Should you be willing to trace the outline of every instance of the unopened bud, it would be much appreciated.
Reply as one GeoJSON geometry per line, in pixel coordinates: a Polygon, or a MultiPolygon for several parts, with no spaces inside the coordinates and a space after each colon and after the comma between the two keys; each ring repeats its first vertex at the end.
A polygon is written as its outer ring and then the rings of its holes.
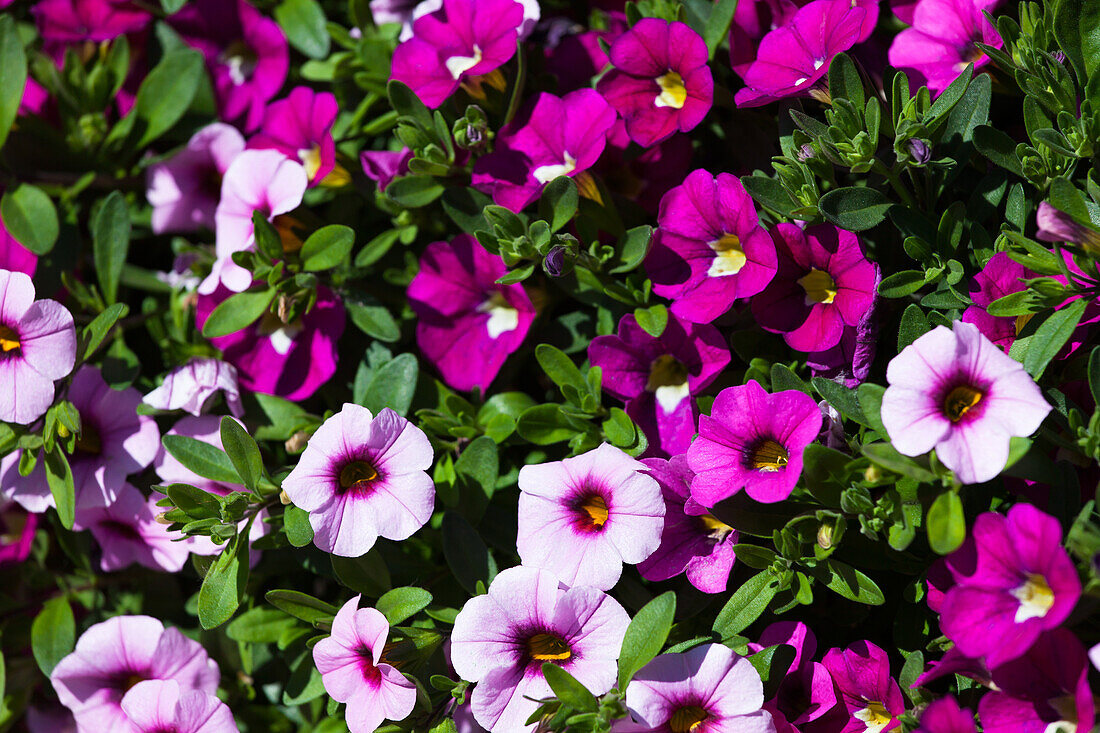
{"type": "Polygon", "coordinates": [[[867,482],[876,483],[884,477],[884,473],[876,464],[871,464],[864,472],[864,478],[867,482]]]}
{"type": "Polygon", "coordinates": [[[833,544],[833,534],[834,528],[832,524],[824,523],[818,529],[816,540],[818,546],[826,550],[831,548],[833,544]]]}
{"type": "Polygon", "coordinates": [[[917,165],[926,165],[931,159],[931,149],[926,142],[918,138],[913,138],[908,141],[908,150],[910,155],[917,165]]]}
{"type": "Polygon", "coordinates": [[[299,453],[304,450],[308,442],[309,435],[304,431],[296,431],[289,439],[285,441],[285,448],[288,453],[295,454],[299,453]]]}
{"type": "Polygon", "coordinates": [[[547,275],[557,278],[567,274],[569,268],[566,259],[566,248],[562,246],[558,245],[551,248],[543,260],[543,268],[547,275]]]}

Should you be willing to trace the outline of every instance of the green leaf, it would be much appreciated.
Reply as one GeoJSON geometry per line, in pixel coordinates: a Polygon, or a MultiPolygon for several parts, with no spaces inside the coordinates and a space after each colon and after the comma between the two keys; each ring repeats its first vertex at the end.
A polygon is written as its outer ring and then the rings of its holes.
{"type": "Polygon", "coordinates": [[[845,418],[850,419],[862,425],[867,425],[866,418],[861,408],[855,391],[824,377],[813,377],[810,382],[814,388],[830,405],[838,410],[845,418]]]}
{"type": "Polygon", "coordinates": [[[375,607],[384,615],[391,626],[397,625],[411,617],[428,606],[432,600],[432,594],[423,588],[413,587],[400,587],[389,591],[379,598],[375,607]]]}
{"type": "Polygon", "coordinates": [[[1024,369],[1036,380],[1040,378],[1046,368],[1073,334],[1089,302],[1086,298],[1081,298],[1054,312],[1041,324],[1029,339],[1023,361],[1024,369]]]}
{"type": "Polygon", "coordinates": [[[249,326],[263,315],[276,295],[275,289],[252,290],[234,294],[217,306],[203,324],[202,335],[207,338],[214,338],[235,333],[249,326]]]}
{"type": "Polygon", "coordinates": [[[233,640],[246,643],[276,643],[286,631],[297,626],[296,621],[277,609],[262,607],[257,607],[251,609],[232,621],[226,628],[226,635],[233,640]]]}
{"type": "Polygon", "coordinates": [[[897,350],[902,350],[931,329],[931,325],[923,310],[915,303],[909,305],[903,313],[899,326],[897,350]]]}
{"type": "Polygon", "coordinates": [[[73,477],[69,462],[64,453],[58,448],[45,454],[45,465],[47,482],[54,500],[59,519],[65,528],[72,530],[75,516],[75,489],[73,477]]]}
{"type": "Polygon", "coordinates": [[[9,234],[17,241],[33,253],[40,256],[48,254],[56,243],[59,233],[59,224],[56,210],[52,201],[42,190],[32,185],[23,183],[5,192],[0,200],[0,215],[9,234]]]}
{"type": "Polygon", "coordinates": [[[391,577],[387,565],[376,548],[356,559],[331,555],[332,566],[337,578],[342,584],[355,591],[372,598],[380,597],[392,587],[391,577]]]}
{"type": "Polygon", "coordinates": [[[160,4],[166,15],[171,15],[178,11],[186,4],[187,0],[160,0],[160,4]]]}
{"type": "Polygon", "coordinates": [[[105,198],[93,217],[91,224],[93,238],[93,258],[96,272],[104,297],[108,303],[114,303],[117,298],[118,282],[128,254],[131,226],[129,211],[123,196],[119,191],[113,191],[105,198]]]}
{"type": "Polygon", "coordinates": [[[704,37],[710,57],[713,58],[722,41],[727,37],[738,5],[738,0],[717,0],[712,7],[704,29],[704,37]]]}
{"type": "Polygon", "coordinates": [[[56,666],[62,659],[73,651],[75,643],[75,622],[73,612],[66,597],[60,596],[48,600],[35,618],[31,630],[32,653],[42,673],[49,677],[56,666]]]}
{"type": "Polygon", "coordinates": [[[929,545],[937,554],[944,555],[950,554],[961,546],[966,536],[966,525],[962,502],[956,492],[948,490],[940,494],[933,502],[927,513],[926,523],[929,545]]]}
{"type": "Polygon", "coordinates": [[[407,175],[394,180],[385,190],[385,195],[401,206],[407,208],[420,208],[428,205],[440,197],[445,189],[434,177],[422,175],[407,175]]]}
{"type": "Polygon", "coordinates": [[[285,32],[289,43],[303,54],[315,59],[321,59],[328,55],[330,47],[330,37],[327,29],[325,15],[319,4],[314,0],[285,0],[274,9],[275,19],[285,32]]]}
{"type": "Polygon", "coordinates": [[[785,216],[789,215],[795,209],[802,205],[783,185],[780,181],[763,175],[753,175],[751,176],[742,176],[740,180],[749,194],[756,202],[785,216]]]}
{"type": "Polygon", "coordinates": [[[935,475],[909,457],[902,455],[889,443],[876,443],[864,444],[861,448],[861,453],[875,463],[890,470],[923,483],[929,483],[935,481],[935,475]]]}
{"type": "Polygon", "coordinates": [[[411,405],[416,388],[419,371],[419,366],[415,355],[406,353],[399,355],[379,369],[372,379],[366,391],[363,402],[364,406],[374,414],[388,407],[404,417],[411,405]]]}
{"type": "Polygon", "coordinates": [[[961,100],[969,85],[973,72],[973,65],[968,63],[948,87],[944,89],[932,104],[926,116],[926,121],[930,123],[953,110],[954,106],[961,100]]]}
{"type": "Polygon", "coordinates": [[[625,411],[617,407],[612,407],[609,412],[609,416],[602,426],[604,434],[608,441],[617,447],[624,448],[630,447],[637,441],[638,431],[632,420],[625,411]]]}
{"type": "Polygon", "coordinates": [[[995,164],[1019,176],[1024,177],[1022,165],[1016,153],[1016,143],[1005,133],[988,125],[979,125],[974,130],[973,141],[979,152],[995,164]]]}
{"type": "Polygon", "coordinates": [[[899,298],[906,297],[918,291],[926,284],[927,280],[925,272],[918,270],[901,270],[882,279],[879,285],[879,294],[887,298],[899,298]]]}
{"type": "Polygon", "coordinates": [[[245,487],[253,492],[264,474],[262,459],[257,443],[244,429],[237,420],[229,416],[223,416],[220,423],[220,436],[224,451],[229,458],[245,487]]]}
{"type": "Polygon", "coordinates": [[[779,590],[779,581],[768,571],[763,571],[752,577],[734,592],[715,620],[712,629],[724,640],[732,638],[752,624],[765,610],[768,604],[779,590]]]}
{"type": "Polygon", "coordinates": [[[187,48],[179,48],[166,53],[141,84],[132,109],[127,116],[133,119],[131,134],[137,134],[137,141],[134,148],[140,150],[172,128],[188,109],[205,74],[203,55],[199,51],[187,48]]]}
{"type": "Polygon", "coordinates": [[[571,439],[578,431],[576,423],[562,413],[560,405],[551,403],[533,406],[524,411],[517,422],[517,430],[521,437],[537,445],[547,445],[571,439]]]}
{"type": "Polygon", "coordinates": [[[866,424],[884,438],[888,435],[880,417],[882,397],[885,391],[884,386],[868,383],[864,383],[857,388],[856,394],[862,411],[867,420],[866,424]]]}
{"type": "Polygon", "coordinates": [[[248,553],[248,529],[251,525],[251,519],[247,527],[231,541],[208,569],[199,591],[197,606],[200,625],[204,629],[212,629],[228,621],[236,611],[244,595],[249,572],[248,553]]]}
{"type": "Polygon", "coordinates": [[[756,670],[765,686],[765,696],[768,700],[774,696],[780,682],[784,680],[795,658],[795,648],[788,644],[775,644],[747,657],[747,658],[756,670]]]}
{"type": "Polygon", "coordinates": [[[303,269],[307,271],[321,271],[330,269],[340,264],[349,255],[354,244],[355,235],[353,230],[349,227],[341,225],[329,225],[318,230],[309,236],[303,244],[300,253],[303,269]]]}
{"type": "Polygon", "coordinates": [[[81,355],[82,360],[89,359],[99,347],[117,322],[128,314],[130,308],[125,304],[117,303],[108,307],[83,329],[82,338],[84,345],[81,355]]]}
{"type": "Polygon", "coordinates": [[[284,256],[284,250],[280,235],[272,223],[268,220],[264,210],[255,210],[252,215],[253,231],[257,249],[272,261],[281,260],[284,256]]]}
{"type": "Polygon", "coordinates": [[[536,358],[546,374],[558,387],[573,386],[582,394],[589,392],[588,386],[582,374],[570,357],[560,350],[548,344],[541,344],[536,347],[536,358]]]}
{"type": "Polygon", "coordinates": [[[876,189],[864,187],[845,187],[829,191],[820,198],[818,206],[823,216],[838,227],[855,232],[868,230],[885,220],[887,210],[895,204],[882,193],[876,189]]]}
{"type": "Polygon", "coordinates": [[[551,231],[556,232],[566,225],[573,217],[577,211],[579,200],[577,185],[572,179],[566,176],[559,176],[550,182],[543,191],[538,201],[538,212],[539,218],[549,223],[551,231]]]}
{"type": "Polygon", "coordinates": [[[183,435],[164,435],[161,441],[167,451],[186,468],[203,477],[219,483],[230,484],[239,484],[241,480],[228,456],[221,450],[215,446],[203,441],[183,435]]]}
{"type": "Polygon", "coordinates": [[[1088,81],[1093,77],[1100,62],[1100,6],[1087,0],[1057,0],[1054,11],[1053,31],[1056,39],[1074,68],[1081,88],[1085,88],[1088,81]]]}
{"type": "MultiPolygon", "coordinates": [[[[490,227],[483,214],[484,209],[492,203],[492,199],[485,194],[468,187],[453,187],[447,189],[441,199],[441,204],[444,210],[456,225],[465,232],[471,235],[478,231],[488,231],[490,227]]],[[[543,199],[547,195],[544,190],[543,199]]]]}
{"type": "Polygon", "coordinates": [[[815,568],[811,574],[830,589],[848,600],[869,605],[881,605],[886,601],[882,592],[874,581],[860,571],[842,562],[829,558],[815,568]]]}
{"type": "Polygon", "coordinates": [[[387,85],[387,93],[391,107],[401,116],[413,122],[425,131],[431,130],[434,126],[432,113],[413,91],[405,84],[396,80],[390,80],[387,85]]]}
{"type": "Polygon", "coordinates": [[[220,518],[222,505],[218,497],[200,489],[186,484],[171,484],[160,487],[174,505],[194,520],[198,520],[210,518],[220,518]]]}
{"type": "Polygon", "coordinates": [[[676,605],[676,596],[674,591],[668,591],[648,602],[632,619],[625,634],[618,662],[618,688],[623,691],[634,675],[660,653],[667,639],[672,626],[676,605]]]}
{"type": "MultiPolygon", "coordinates": [[[[322,676],[315,665],[312,655],[308,652],[303,654],[294,667],[283,691],[282,698],[283,705],[295,706],[304,704],[316,699],[325,693],[322,676]]],[[[322,730],[318,726],[315,730],[322,730]]]]}
{"type": "Polygon", "coordinates": [[[444,514],[442,522],[442,542],[444,557],[453,574],[463,588],[472,595],[476,595],[479,581],[487,587],[491,581],[495,565],[489,555],[488,550],[477,531],[459,514],[449,511],[444,514]]]}
{"type": "Polygon", "coordinates": [[[308,512],[294,505],[288,505],[284,510],[283,519],[286,536],[291,545],[295,547],[305,547],[312,542],[314,534],[309,518],[308,512]]]}
{"type": "Polygon", "coordinates": [[[659,338],[663,334],[668,322],[668,308],[663,304],[656,304],[648,308],[639,308],[634,311],[634,315],[637,323],[644,331],[655,338],[659,338]]]}
{"type": "Polygon", "coordinates": [[[552,662],[545,662],[542,666],[543,676],[559,701],[577,711],[594,712],[598,709],[599,704],[594,695],[568,672],[552,662]]]}
{"type": "Polygon", "coordinates": [[[987,74],[980,74],[970,82],[963,96],[951,111],[941,134],[941,140],[948,145],[955,146],[971,142],[976,128],[988,122],[991,97],[991,77],[987,74]]]}
{"type": "Polygon", "coordinates": [[[633,270],[643,261],[649,249],[649,245],[652,239],[653,231],[652,226],[644,225],[627,230],[618,243],[618,264],[609,270],[613,274],[619,274],[633,270]]]}
{"type": "Polygon", "coordinates": [[[23,44],[18,32],[14,16],[7,12],[0,17],[0,68],[3,72],[0,76],[0,148],[2,148],[15,121],[22,98],[27,78],[27,63],[23,44]]]}
{"type": "Polygon", "coordinates": [[[832,99],[848,99],[857,109],[863,107],[865,103],[865,97],[862,78],[848,54],[841,53],[836,55],[831,62],[828,71],[828,83],[829,93],[832,99]]]}
{"type": "Polygon", "coordinates": [[[1090,355],[1088,362],[1088,385],[1095,404],[1100,405],[1100,347],[1094,347],[1090,355]]]}
{"type": "Polygon", "coordinates": [[[339,610],[337,607],[301,592],[290,590],[273,590],[267,592],[264,597],[270,603],[286,613],[314,625],[319,622],[330,622],[339,610]]]}
{"type": "Polygon", "coordinates": [[[376,339],[389,343],[395,342],[400,339],[401,333],[400,328],[390,311],[372,298],[359,302],[346,299],[344,304],[353,323],[366,334],[376,339]]]}

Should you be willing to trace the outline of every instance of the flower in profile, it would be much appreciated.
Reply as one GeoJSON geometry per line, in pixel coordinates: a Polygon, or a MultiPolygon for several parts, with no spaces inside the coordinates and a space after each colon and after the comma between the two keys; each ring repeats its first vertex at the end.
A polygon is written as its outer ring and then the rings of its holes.
{"type": "Polygon", "coordinates": [[[966,709],[961,709],[956,699],[951,694],[931,702],[920,716],[920,727],[913,733],[976,733],[973,713],[966,709]]]}
{"type": "Polygon", "coordinates": [[[428,246],[421,258],[419,271],[408,287],[407,298],[418,319],[416,333],[418,347],[429,361],[439,370],[445,382],[453,388],[465,391],[478,388],[484,393],[508,357],[520,347],[536,315],[535,309],[521,284],[500,284],[495,281],[506,273],[507,269],[500,257],[488,252],[471,236],[462,233],[449,242],[434,242],[428,246]]]}
{"type": "Polygon", "coordinates": [[[615,112],[599,93],[590,89],[581,89],[559,97],[546,92],[538,94],[520,115],[500,131],[492,153],[477,160],[472,177],[472,185],[479,190],[492,195],[494,202],[518,212],[537,198],[546,184],[560,176],[576,178],[583,193],[594,186],[586,172],[597,162],[604,150],[608,135],[617,120],[615,112]]]}
{"type": "Polygon", "coordinates": [[[714,380],[730,361],[730,353],[723,336],[711,324],[694,324],[681,321],[673,314],[660,337],[654,337],[640,327],[632,314],[627,314],[619,322],[617,335],[596,337],[589,345],[588,352],[591,364],[602,368],[604,390],[626,403],[626,411],[645,432],[653,449],[666,455],[676,455],[686,451],[695,432],[695,424],[698,413],[692,398],[714,380]]]}
{"type": "Polygon", "coordinates": [[[955,322],[953,330],[941,325],[918,338],[890,362],[887,368],[888,387],[882,399],[882,419],[894,447],[904,455],[919,456],[935,448],[937,456],[964,484],[980,483],[996,477],[1007,463],[1010,437],[1029,435],[1037,429],[1051,409],[1035,382],[1019,363],[994,346],[972,323],[955,322]]]}
{"type": "Polygon", "coordinates": [[[169,372],[161,385],[143,397],[143,403],[160,410],[174,410],[181,409],[195,416],[201,415],[210,405],[219,392],[224,394],[226,405],[231,413],[239,417],[244,413],[240,398],[236,367],[214,358],[193,358],[188,363],[169,372]]]}
{"type": "Polygon", "coordinates": [[[992,302],[1009,294],[1026,290],[1026,285],[1024,281],[1037,275],[1013,260],[1005,253],[998,251],[972,279],[969,294],[973,304],[964,311],[961,320],[975,325],[984,336],[1007,353],[1023,327],[1029,321],[1029,316],[1003,317],[989,315],[986,309],[992,302]]]}
{"type": "Polygon", "coordinates": [[[433,451],[424,432],[388,407],[375,416],[364,407],[345,402],[342,410],[325,421],[311,438],[296,467],[284,480],[283,489],[295,505],[307,511],[314,531],[314,544],[326,552],[345,557],[358,557],[369,551],[379,536],[394,540],[405,540],[426,523],[431,516],[435,494],[433,481],[426,471],[432,465],[433,451]]]}
{"type": "Polygon", "coordinates": [[[753,202],[736,176],[723,173],[714,178],[706,170],[695,170],[680,184],[662,197],[653,245],[645,260],[646,271],[653,281],[655,293],[672,300],[671,311],[678,316],[695,323],[709,323],[726,312],[736,300],[752,296],[763,291],[776,273],[777,263],[775,244],[760,225],[753,202]]]}
{"type": "Polygon", "coordinates": [[[149,13],[128,0],[40,0],[31,8],[44,41],[69,44],[87,41],[99,42],[111,40],[121,35],[141,31],[153,19],[149,13]]]}
{"type": "Polygon", "coordinates": [[[991,10],[1000,0],[919,0],[913,12],[912,27],[901,31],[894,39],[889,50],[889,64],[906,72],[914,86],[926,85],[933,94],[937,94],[950,85],[971,62],[977,70],[990,60],[976,44],[981,43],[998,48],[1002,46],[1002,40],[993,25],[983,14],[983,10],[991,10]]]}
{"type": "Polygon", "coordinates": [[[517,733],[536,730],[525,722],[538,707],[536,700],[554,695],[543,675],[542,665],[549,662],[563,668],[595,695],[603,695],[615,684],[618,657],[630,617],[616,600],[592,586],[578,586],[562,589],[557,577],[545,570],[521,566],[502,571],[493,579],[487,593],[468,600],[455,619],[451,640],[451,663],[462,679],[477,682],[472,695],[472,712],[477,722],[488,730],[501,733],[517,733]]]}
{"type": "Polygon", "coordinates": [[[635,675],[625,691],[625,704],[637,726],[626,729],[634,732],[673,733],[722,733],[729,730],[744,733],[772,733],[776,730],[771,715],[763,709],[764,691],[760,675],[749,661],[720,644],[703,644],[683,653],[658,655],[635,675]]]}
{"type": "Polygon", "coordinates": [[[37,266],[37,256],[25,247],[13,237],[4,225],[3,220],[0,218],[0,270],[6,270],[25,273],[29,276],[33,276],[37,266]]]}
{"type": "Polygon", "coordinates": [[[408,173],[408,163],[413,157],[413,152],[406,147],[399,151],[365,151],[360,154],[360,160],[365,176],[376,182],[381,192],[397,177],[408,173]]]}
{"type": "Polygon", "coordinates": [[[318,642],[313,649],[313,657],[326,691],[336,701],[347,703],[346,721],[351,733],[372,733],[386,720],[401,721],[413,711],[417,695],[416,686],[392,665],[384,661],[384,650],[389,632],[389,625],[384,615],[374,608],[357,608],[361,596],[357,595],[343,605],[333,621],[331,635],[318,642]]]}
{"type": "Polygon", "coordinates": [[[488,74],[510,60],[516,51],[519,27],[524,23],[524,6],[514,0],[443,0],[441,9],[418,18],[413,24],[413,35],[398,46],[393,55],[391,78],[409,86],[425,105],[434,109],[453,94],[464,81],[472,77],[488,74]]]}
{"type": "Polygon", "coordinates": [[[72,315],[62,304],[50,299],[35,300],[35,289],[31,278],[23,272],[0,270],[0,384],[6,385],[0,392],[0,421],[21,424],[30,424],[43,415],[53,402],[55,394],[54,381],[69,374],[75,362],[76,334],[72,315]]]}
{"type": "Polygon", "coordinates": [[[670,22],[656,18],[643,18],[611,44],[609,55],[613,69],[600,79],[597,89],[625,120],[627,132],[632,140],[645,147],[652,146],[679,131],[686,132],[696,127],[710,110],[713,98],[713,78],[708,64],[709,54],[704,39],[686,24],[678,21],[670,22]]]}
{"type": "Polygon", "coordinates": [[[891,675],[888,655],[884,650],[867,641],[858,641],[843,649],[831,649],[825,654],[822,663],[832,676],[840,693],[840,698],[848,716],[847,722],[839,733],[880,733],[898,728],[901,724],[897,717],[905,713],[905,704],[901,690],[891,675]]]}
{"type": "Polygon", "coordinates": [[[215,121],[196,132],[179,152],[149,167],[147,171],[147,199],[152,207],[151,226],[155,233],[193,231],[201,227],[215,229],[215,213],[221,196],[222,180],[231,163],[245,147],[244,138],[234,126],[215,121]]]}
{"type": "Polygon", "coordinates": [[[182,690],[198,690],[211,695],[216,692],[220,676],[218,667],[199,643],[186,638],[178,629],[164,627],[161,621],[144,615],[115,616],[90,627],[77,642],[74,651],[59,662],[50,675],[51,682],[62,704],[73,712],[79,730],[112,731],[131,731],[126,715],[121,706],[124,695],[140,682],[147,680],[175,680],[182,690]]]}
{"type": "Polygon", "coordinates": [[[517,550],[523,565],[551,571],[567,585],[586,585],[608,590],[619,581],[623,563],[637,564],[649,557],[660,544],[665,508],[658,482],[645,473],[646,466],[606,442],[594,450],[562,461],[523,466],[520,470],[517,550]]]}
{"type": "Polygon", "coordinates": [[[1024,654],[1043,632],[1059,627],[1073,609],[1081,593],[1081,584],[1073,563],[1061,545],[1062,531],[1059,521],[1028,504],[1017,504],[1009,510],[1007,516],[992,512],[982,513],[975,522],[973,532],[976,554],[976,568],[972,575],[960,577],[943,598],[940,623],[944,632],[962,653],[970,657],[984,657],[990,669],[1024,654]]]}
{"type": "Polygon", "coordinates": [[[331,92],[315,92],[308,87],[300,86],[293,89],[286,98],[268,105],[261,128],[248,142],[249,149],[273,149],[281,152],[290,159],[299,161],[305,169],[311,185],[315,185],[335,170],[335,143],[332,133],[332,128],[338,112],[336,97],[331,92]]]}
{"type": "Polygon", "coordinates": [[[1036,238],[1048,242],[1069,242],[1079,244],[1085,249],[1093,253],[1100,252],[1100,232],[1077,223],[1070,215],[1055,208],[1044,200],[1039,204],[1036,215],[1036,222],[1038,229],[1036,233],[1036,238]]]}
{"type": "Polygon", "coordinates": [[[778,256],[778,271],[769,286],[752,300],[752,312],[758,323],[766,330],[781,334],[790,348],[806,352],[821,352],[836,346],[844,336],[845,326],[856,327],[874,302],[878,271],[877,266],[866,259],[856,234],[828,224],[817,225],[804,230],[794,224],[779,223],[772,233],[778,256]]]}
{"type": "Polygon", "coordinates": [[[162,680],[148,680],[137,683],[122,697],[121,706],[135,733],[238,733],[239,729],[228,706],[214,695],[201,690],[183,688],[175,679],[162,680]]]}
{"type": "Polygon", "coordinates": [[[157,521],[157,516],[162,510],[156,506],[157,496],[147,498],[131,484],[123,484],[113,502],[107,506],[84,509],[78,513],[74,525],[74,530],[89,530],[102,551],[100,566],[105,573],[123,569],[135,563],[152,569],[171,573],[178,572],[187,561],[193,543],[189,540],[179,541],[179,534],[168,531],[168,526],[157,521]]]}
{"type": "Polygon", "coordinates": [[[789,496],[802,472],[802,457],[805,447],[815,441],[821,430],[823,420],[821,411],[812,397],[800,391],[790,390],[769,394],[754,380],[746,384],[721,390],[708,415],[701,416],[699,435],[687,453],[688,465],[696,474],[691,485],[691,497],[704,507],[712,507],[720,501],[744,489],[751,499],[766,503],[781,501],[789,496]]]}

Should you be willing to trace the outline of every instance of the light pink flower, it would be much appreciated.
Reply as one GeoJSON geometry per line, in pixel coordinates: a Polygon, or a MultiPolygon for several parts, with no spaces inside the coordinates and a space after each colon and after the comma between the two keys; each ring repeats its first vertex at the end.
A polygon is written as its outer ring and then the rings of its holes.
{"type": "Polygon", "coordinates": [[[171,573],[178,572],[187,561],[192,546],[192,540],[179,541],[179,534],[168,531],[168,526],[156,520],[162,510],[156,506],[157,496],[147,498],[131,484],[123,484],[115,500],[108,506],[85,509],[78,513],[74,530],[90,530],[102,552],[100,566],[104,572],[118,571],[136,563],[152,569],[171,573]]]}
{"type": "Polygon", "coordinates": [[[176,680],[146,680],[132,687],[122,698],[121,705],[135,733],[235,733],[239,731],[229,707],[213,695],[201,690],[182,688],[176,680]]]}
{"type": "Polygon", "coordinates": [[[181,409],[195,416],[201,415],[219,391],[224,394],[226,405],[233,414],[240,417],[244,412],[240,399],[236,368],[225,362],[210,358],[196,358],[166,375],[163,383],[144,397],[143,401],[152,407],[162,410],[172,410],[181,409]]]}
{"type": "Polygon", "coordinates": [[[149,167],[147,174],[147,187],[146,196],[152,208],[151,225],[154,233],[192,231],[203,227],[215,229],[215,214],[221,195],[222,179],[233,160],[245,147],[244,138],[236,128],[221,122],[215,122],[197,131],[182,149],[170,157],[149,167]]]}

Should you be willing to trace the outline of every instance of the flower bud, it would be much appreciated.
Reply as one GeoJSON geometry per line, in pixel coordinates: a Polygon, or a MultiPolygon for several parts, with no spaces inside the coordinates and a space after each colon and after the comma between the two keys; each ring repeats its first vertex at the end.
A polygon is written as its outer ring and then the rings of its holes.
{"type": "Polygon", "coordinates": [[[917,138],[911,138],[907,144],[909,153],[916,165],[926,165],[931,159],[931,148],[924,140],[917,138]]]}

